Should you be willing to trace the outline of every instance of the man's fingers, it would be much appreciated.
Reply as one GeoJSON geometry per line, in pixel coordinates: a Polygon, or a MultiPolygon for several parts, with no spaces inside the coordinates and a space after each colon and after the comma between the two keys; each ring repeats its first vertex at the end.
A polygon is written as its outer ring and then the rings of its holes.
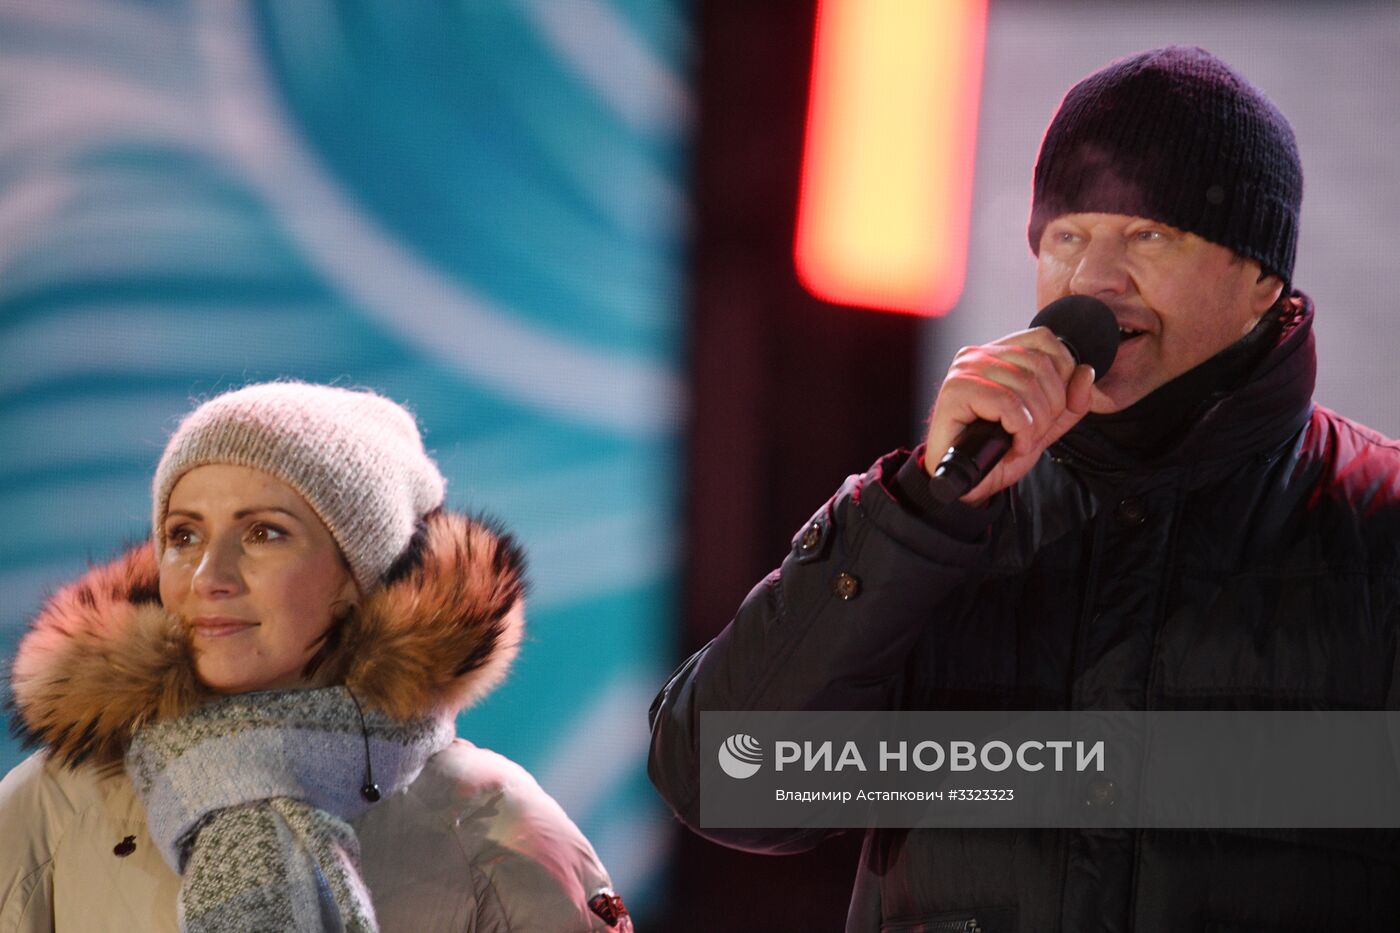
{"type": "Polygon", "coordinates": [[[1036,350],[1045,355],[1055,368],[1061,384],[1068,382],[1076,367],[1074,357],[1061,341],[1047,327],[1037,327],[1007,335],[987,346],[1018,346],[1036,350]]]}
{"type": "Polygon", "coordinates": [[[1088,411],[1092,369],[1075,365],[1072,355],[1047,328],[1030,328],[985,345],[962,348],[957,354],[932,409],[926,441],[929,451],[925,466],[931,466],[973,421],[999,422],[1012,438],[1012,445],[1002,463],[978,486],[988,494],[1015,481],[1050,443],[1088,411]]]}
{"type": "Polygon", "coordinates": [[[1028,431],[1035,423],[1035,416],[1020,394],[1012,388],[996,380],[982,378],[976,382],[977,391],[971,392],[965,401],[973,417],[967,423],[977,419],[1000,423],[1011,434],[1028,431]]]}
{"type": "MultiPolygon", "coordinates": [[[[1034,422],[1050,423],[1063,403],[1063,384],[1057,384],[1054,367],[1044,355],[1036,351],[1016,348],[998,358],[984,370],[985,377],[1010,389],[1030,413],[1034,422]]],[[[1010,432],[1011,426],[1003,424],[1010,432]]]]}
{"type": "Polygon", "coordinates": [[[1081,415],[1088,412],[1091,402],[1093,386],[1096,378],[1095,370],[1088,364],[1079,364],[1076,369],[1066,389],[1066,409],[1081,415]]]}
{"type": "Polygon", "coordinates": [[[1066,380],[1060,374],[1057,362],[1049,355],[1036,348],[1019,346],[1002,346],[995,349],[994,363],[989,364],[984,370],[986,377],[1005,385],[1017,394],[1032,416],[1032,423],[1024,428],[1015,429],[1003,422],[1003,426],[1014,435],[1012,453],[1029,453],[1035,451],[1047,431],[1055,424],[1066,405],[1066,380]]]}
{"type": "Polygon", "coordinates": [[[1090,409],[1095,370],[1087,364],[1082,364],[1077,367],[1066,392],[1067,400],[1066,406],[1042,440],[1043,446],[1048,446],[1056,441],[1075,426],[1090,409]]]}

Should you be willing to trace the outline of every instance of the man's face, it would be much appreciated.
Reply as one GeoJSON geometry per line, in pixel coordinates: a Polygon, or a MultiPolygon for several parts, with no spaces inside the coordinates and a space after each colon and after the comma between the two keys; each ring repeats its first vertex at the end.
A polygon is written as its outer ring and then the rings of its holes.
{"type": "Polygon", "coordinates": [[[1094,387],[1090,409],[1098,414],[1121,410],[1220,351],[1248,332],[1277,299],[1283,283],[1273,275],[1260,278],[1260,266],[1200,237],[1146,218],[1104,213],[1065,214],[1048,223],[1042,234],[1037,265],[1036,292],[1038,308],[1071,293],[1099,298],[1112,309],[1119,325],[1121,341],[1112,368],[1094,387]]]}

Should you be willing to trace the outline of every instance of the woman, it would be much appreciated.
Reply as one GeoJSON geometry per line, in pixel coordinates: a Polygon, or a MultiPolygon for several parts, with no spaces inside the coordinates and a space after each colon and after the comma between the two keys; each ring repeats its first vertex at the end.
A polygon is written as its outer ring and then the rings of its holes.
{"type": "Polygon", "coordinates": [[[153,540],[58,591],[43,608],[18,648],[10,680],[17,729],[38,751],[0,782],[0,930],[540,930],[630,930],[630,922],[591,846],[553,800],[516,764],[453,736],[454,715],[498,684],[517,650],[522,626],[522,554],[509,538],[442,507],[444,484],[408,411],[371,392],[280,381],[252,386],[211,399],[188,416],[170,439],[153,480],[153,540]]]}

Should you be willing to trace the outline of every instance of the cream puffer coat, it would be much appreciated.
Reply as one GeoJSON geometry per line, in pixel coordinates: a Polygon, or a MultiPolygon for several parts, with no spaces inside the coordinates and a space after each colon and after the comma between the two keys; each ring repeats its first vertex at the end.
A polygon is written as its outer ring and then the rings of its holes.
{"type": "MultiPolygon", "coordinates": [[[[147,835],[145,813],[120,763],[131,735],[142,723],[179,714],[208,697],[193,675],[190,647],[180,624],[160,607],[153,550],[145,544],[58,591],[41,611],[20,645],[11,676],[18,730],[41,749],[7,775],[0,789],[0,931],[175,931],[180,882],[147,835]]],[[[375,805],[353,823],[362,853],[361,874],[369,888],[382,931],[566,932],[631,930],[631,923],[593,849],[560,807],[523,768],[503,757],[459,739],[433,757],[415,782],[375,805]]],[[[508,539],[460,515],[442,512],[430,517],[416,538],[406,572],[370,596],[349,623],[327,664],[370,705],[406,717],[431,710],[452,714],[496,686],[512,659],[522,626],[520,554],[508,539]]]]}

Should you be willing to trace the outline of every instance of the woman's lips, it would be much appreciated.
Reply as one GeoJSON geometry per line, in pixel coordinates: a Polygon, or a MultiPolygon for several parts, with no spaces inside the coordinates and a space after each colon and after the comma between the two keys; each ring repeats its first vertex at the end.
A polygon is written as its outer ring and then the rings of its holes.
{"type": "Polygon", "coordinates": [[[192,626],[195,632],[201,636],[214,638],[232,635],[256,627],[257,623],[243,620],[221,617],[206,617],[194,619],[192,626]]]}

